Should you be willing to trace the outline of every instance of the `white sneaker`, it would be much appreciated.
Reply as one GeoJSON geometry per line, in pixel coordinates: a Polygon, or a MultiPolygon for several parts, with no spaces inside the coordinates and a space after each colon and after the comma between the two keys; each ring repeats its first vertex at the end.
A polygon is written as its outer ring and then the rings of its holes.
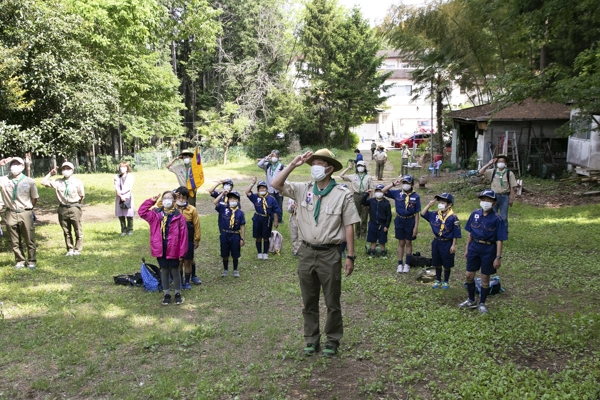
{"type": "Polygon", "coordinates": [[[266,260],[268,259],[268,254],[267,253],[263,253],[263,259],[266,260]]]}
{"type": "Polygon", "coordinates": [[[403,272],[406,273],[408,273],[410,269],[410,268],[409,264],[404,264],[403,272]]]}
{"type": "Polygon", "coordinates": [[[80,251],[73,251],[73,256],[77,256],[82,254],[81,253],[80,251]]]}
{"type": "Polygon", "coordinates": [[[19,262],[17,262],[15,266],[15,269],[21,269],[25,267],[25,262],[21,261],[19,262]]]}
{"type": "Polygon", "coordinates": [[[74,254],[73,250],[68,250],[68,251],[65,256],[70,257],[68,256],[73,256],[74,254]]]}
{"type": "Polygon", "coordinates": [[[263,259],[263,254],[262,253],[258,253],[258,259],[263,259]]]}
{"type": "Polygon", "coordinates": [[[397,273],[402,273],[403,271],[403,265],[401,264],[399,264],[397,268],[397,272],[396,270],[397,273]]]}
{"type": "Polygon", "coordinates": [[[36,265],[37,264],[33,262],[29,262],[27,265],[28,268],[31,269],[35,269],[36,265]]]}

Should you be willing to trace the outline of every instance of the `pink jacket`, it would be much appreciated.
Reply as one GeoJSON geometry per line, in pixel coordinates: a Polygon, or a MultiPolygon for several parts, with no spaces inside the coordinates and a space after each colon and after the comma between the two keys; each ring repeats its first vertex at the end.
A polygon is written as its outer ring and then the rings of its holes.
{"type": "Polygon", "coordinates": [[[162,235],[160,229],[162,217],[162,208],[150,209],[155,203],[152,199],[146,199],[138,209],[138,215],[150,224],[150,239],[151,255],[154,257],[166,257],[168,259],[178,259],[182,258],[186,255],[188,248],[188,231],[185,218],[181,213],[177,212],[172,218],[167,237],[167,254],[163,256],[163,250],[162,235]]]}

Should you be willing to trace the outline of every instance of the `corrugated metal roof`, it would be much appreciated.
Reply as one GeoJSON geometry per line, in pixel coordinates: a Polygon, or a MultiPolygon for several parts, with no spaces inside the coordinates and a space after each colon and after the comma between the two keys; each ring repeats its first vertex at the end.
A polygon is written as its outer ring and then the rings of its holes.
{"type": "Polygon", "coordinates": [[[570,120],[570,106],[562,103],[554,103],[535,100],[530,98],[519,104],[512,104],[502,108],[500,104],[496,103],[477,106],[449,112],[445,115],[454,119],[470,121],[487,121],[491,119],[494,121],[521,121],[544,120],[570,120]]]}

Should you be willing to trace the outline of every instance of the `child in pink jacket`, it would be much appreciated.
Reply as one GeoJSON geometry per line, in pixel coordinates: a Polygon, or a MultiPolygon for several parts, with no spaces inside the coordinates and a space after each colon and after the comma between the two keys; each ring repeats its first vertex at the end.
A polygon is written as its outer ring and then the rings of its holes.
{"type": "Polygon", "coordinates": [[[171,301],[169,277],[172,276],[175,289],[175,304],[179,305],[183,303],[181,295],[181,278],[178,270],[180,262],[184,257],[188,249],[188,231],[185,218],[174,205],[174,195],[170,190],[162,194],[162,207],[151,209],[155,204],[160,196],[155,196],[143,202],[138,211],[139,216],[150,224],[150,244],[152,257],[156,257],[161,270],[161,279],[164,295],[162,305],[169,305],[171,301]]]}

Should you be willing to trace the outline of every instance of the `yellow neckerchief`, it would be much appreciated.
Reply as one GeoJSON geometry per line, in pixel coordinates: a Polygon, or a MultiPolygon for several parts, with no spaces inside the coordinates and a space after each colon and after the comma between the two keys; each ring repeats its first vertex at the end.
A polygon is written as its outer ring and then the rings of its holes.
{"type": "Polygon", "coordinates": [[[411,192],[405,192],[403,188],[402,191],[402,192],[406,194],[405,201],[405,209],[408,209],[409,202],[410,198],[410,194],[412,191],[411,189],[411,192]]]}
{"type": "Polygon", "coordinates": [[[230,223],[229,228],[232,229],[234,228],[235,222],[235,212],[238,208],[240,206],[235,206],[237,207],[230,207],[231,212],[230,223]]]}
{"type": "Polygon", "coordinates": [[[166,227],[168,219],[169,216],[172,215],[175,210],[175,206],[169,210],[163,208],[162,214],[161,227],[161,232],[163,240],[167,239],[166,234],[166,227]]]}
{"type": "Polygon", "coordinates": [[[449,210],[444,218],[443,216],[443,212],[440,210],[438,210],[438,218],[441,222],[440,230],[438,235],[441,237],[445,228],[445,222],[451,215],[455,215],[454,214],[451,208],[449,210]]]}
{"type": "Polygon", "coordinates": [[[263,214],[267,214],[267,201],[266,199],[269,194],[268,192],[263,196],[257,193],[258,197],[262,199],[263,214]]]}

